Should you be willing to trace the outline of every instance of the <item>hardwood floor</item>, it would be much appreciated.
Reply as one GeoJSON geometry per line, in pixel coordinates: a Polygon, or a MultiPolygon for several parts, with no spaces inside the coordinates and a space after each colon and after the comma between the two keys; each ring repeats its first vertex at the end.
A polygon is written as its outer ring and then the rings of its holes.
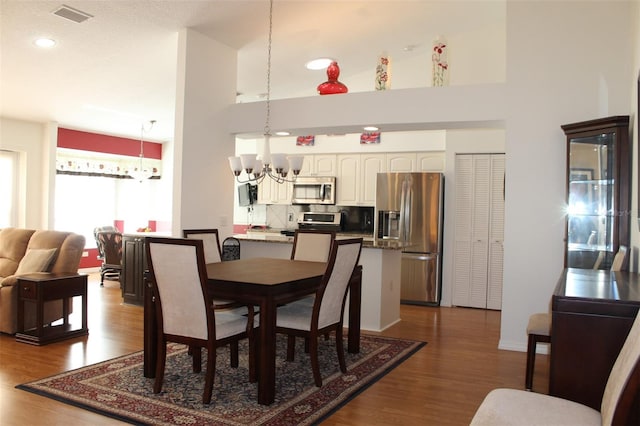
{"type": "MultiPolygon", "coordinates": [[[[388,336],[427,341],[428,345],[354,399],[325,422],[326,425],[416,425],[467,425],[488,391],[496,387],[524,388],[525,353],[497,350],[500,325],[500,312],[461,308],[429,307],[401,305],[402,321],[381,334],[388,336]]],[[[0,335],[0,425],[110,425],[122,423],[94,413],[13,388],[19,384],[140,350],[143,346],[142,307],[123,305],[117,282],[106,282],[104,288],[99,287],[99,277],[94,274],[89,278],[89,336],[38,347],[16,342],[13,336],[0,335]]],[[[548,378],[548,356],[538,355],[533,390],[546,393],[548,378]]]]}

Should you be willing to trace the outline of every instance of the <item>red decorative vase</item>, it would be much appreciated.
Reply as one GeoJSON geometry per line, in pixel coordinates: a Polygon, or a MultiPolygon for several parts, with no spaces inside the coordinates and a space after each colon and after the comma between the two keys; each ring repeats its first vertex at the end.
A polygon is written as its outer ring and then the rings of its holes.
{"type": "Polygon", "coordinates": [[[327,75],[328,81],[320,84],[317,88],[319,94],[322,95],[344,93],[348,93],[348,88],[342,83],[338,81],[340,70],[338,64],[334,60],[327,68],[327,75]]]}

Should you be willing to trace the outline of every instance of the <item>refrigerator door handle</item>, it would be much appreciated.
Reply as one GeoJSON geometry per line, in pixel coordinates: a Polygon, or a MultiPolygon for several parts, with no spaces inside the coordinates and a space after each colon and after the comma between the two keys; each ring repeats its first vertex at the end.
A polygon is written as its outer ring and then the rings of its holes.
{"type": "Polygon", "coordinates": [[[406,180],[402,182],[401,189],[400,197],[399,228],[399,237],[402,242],[406,242],[406,206],[405,208],[407,193],[406,180]]]}
{"type": "Polygon", "coordinates": [[[425,253],[419,254],[411,253],[407,252],[403,252],[402,256],[408,259],[423,260],[429,260],[437,258],[437,254],[423,254],[425,253]]]}
{"type": "Polygon", "coordinates": [[[411,230],[411,210],[413,194],[411,183],[409,180],[404,180],[402,184],[401,207],[401,237],[403,242],[410,242],[411,230]]]}
{"type": "Polygon", "coordinates": [[[405,207],[406,223],[406,228],[405,241],[411,241],[412,225],[412,214],[411,214],[413,203],[413,189],[411,183],[407,181],[407,193],[408,191],[407,203],[405,207]]]}

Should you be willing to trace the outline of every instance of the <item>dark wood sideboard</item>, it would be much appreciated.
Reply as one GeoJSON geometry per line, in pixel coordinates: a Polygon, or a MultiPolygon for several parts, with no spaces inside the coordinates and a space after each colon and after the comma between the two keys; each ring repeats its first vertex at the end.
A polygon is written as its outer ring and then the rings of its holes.
{"type": "MultiPolygon", "coordinates": [[[[558,281],[552,300],[552,326],[549,394],[555,396],[578,402],[591,407],[599,411],[605,386],[612,367],[640,308],[640,276],[635,273],[585,269],[567,268],[562,273],[558,281]]],[[[639,408],[639,396],[636,389],[635,404],[639,408]]]]}
{"type": "Polygon", "coordinates": [[[123,302],[127,304],[143,305],[144,301],[145,272],[147,267],[145,248],[145,236],[130,234],[124,234],[123,240],[122,270],[120,276],[121,289],[122,289],[123,302]]]}

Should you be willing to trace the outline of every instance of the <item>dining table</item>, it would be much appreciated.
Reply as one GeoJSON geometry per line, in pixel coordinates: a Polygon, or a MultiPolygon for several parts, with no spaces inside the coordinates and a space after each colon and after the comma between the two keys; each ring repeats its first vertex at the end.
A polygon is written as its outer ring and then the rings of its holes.
{"type": "MultiPolygon", "coordinates": [[[[258,397],[258,404],[268,405],[274,402],[276,385],[276,325],[278,305],[284,304],[300,299],[316,292],[322,284],[322,278],[326,269],[327,263],[274,258],[249,258],[243,259],[207,264],[207,289],[214,298],[232,300],[245,304],[259,306],[259,345],[257,349],[258,397]]],[[[144,377],[155,377],[155,367],[157,359],[157,328],[155,306],[150,285],[145,285],[144,305],[144,377]]],[[[349,302],[347,315],[348,331],[348,353],[359,353],[362,267],[357,265],[349,283],[349,302]]]]}

